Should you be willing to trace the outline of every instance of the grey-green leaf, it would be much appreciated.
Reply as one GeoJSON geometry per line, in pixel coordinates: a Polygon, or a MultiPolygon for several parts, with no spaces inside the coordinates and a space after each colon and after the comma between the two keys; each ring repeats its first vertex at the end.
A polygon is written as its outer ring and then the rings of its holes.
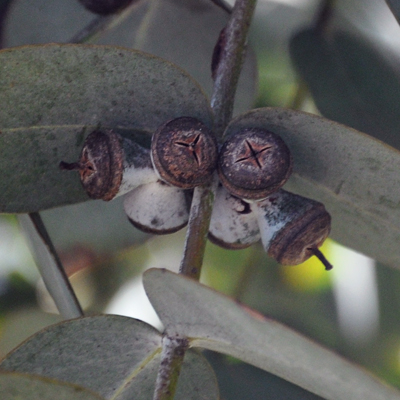
{"type": "Polygon", "coordinates": [[[329,400],[349,399],[356,400],[400,400],[400,393],[380,382],[376,379],[332,352],[322,347],[279,323],[260,316],[256,318],[245,309],[230,299],[192,280],[165,270],[153,269],[145,272],[144,281],[145,291],[170,335],[175,332],[188,337],[193,347],[201,347],[231,355],[281,377],[329,400]]]}
{"type": "Polygon", "coordinates": [[[13,373],[2,371],[0,373],[0,398],[3,400],[64,400],[102,400],[103,398],[96,394],[88,390],[73,384],[69,384],[55,380],[29,374],[13,373]]]}
{"type": "Polygon", "coordinates": [[[82,124],[83,125],[102,125],[142,130],[151,132],[167,120],[184,115],[195,117],[210,125],[211,116],[206,98],[198,85],[182,70],[162,59],[137,51],[109,46],[69,45],[50,44],[41,46],[30,46],[1,50],[0,58],[0,129],[37,126],[82,124]]]}
{"type": "Polygon", "coordinates": [[[385,54],[366,41],[347,33],[337,32],[330,36],[322,35],[317,31],[310,29],[299,33],[291,40],[290,47],[293,63],[308,86],[319,110],[326,117],[367,133],[395,147],[400,149],[400,124],[398,116],[400,112],[400,73],[397,66],[393,62],[388,49],[385,54]]]}
{"type": "MultiPolygon", "coordinates": [[[[120,316],[104,315],[67,321],[47,328],[33,336],[5,357],[0,366],[3,370],[31,373],[80,385],[98,393],[107,399],[124,399],[147,400],[152,397],[161,353],[161,334],[154,328],[140,321],[120,316]]],[[[192,350],[185,359],[178,385],[177,399],[183,400],[187,399],[202,400],[206,394],[211,399],[218,399],[218,390],[215,377],[211,368],[202,356],[192,350]]]]}
{"type": "MultiPolygon", "coordinates": [[[[135,47],[166,59],[180,66],[191,74],[201,85],[211,98],[213,87],[213,81],[211,75],[211,62],[213,51],[218,39],[220,31],[224,28],[229,18],[229,14],[210,0],[152,0],[151,6],[147,15],[143,20],[138,31],[135,47]]],[[[236,96],[235,113],[246,111],[251,108],[255,100],[257,88],[256,58],[249,47],[239,82],[236,96]]]]}
{"type": "Polygon", "coordinates": [[[45,45],[24,47],[0,51],[0,133],[0,167],[2,174],[0,181],[0,212],[30,212],[83,201],[89,199],[80,184],[77,173],[66,173],[58,169],[59,161],[76,161],[86,135],[97,125],[124,131],[133,136],[133,131],[147,132],[149,136],[162,122],[183,115],[200,119],[207,125],[211,125],[212,116],[207,99],[198,85],[183,71],[168,62],[140,52],[115,47],[71,45],[45,45]]]}
{"type": "Polygon", "coordinates": [[[293,110],[277,108],[261,108],[242,115],[231,122],[227,129],[227,136],[245,127],[258,127],[270,130],[280,135],[288,145],[294,159],[294,171],[285,188],[300,194],[323,202],[332,217],[332,237],[338,241],[386,264],[398,267],[400,262],[400,152],[365,134],[318,116],[293,110]]]}

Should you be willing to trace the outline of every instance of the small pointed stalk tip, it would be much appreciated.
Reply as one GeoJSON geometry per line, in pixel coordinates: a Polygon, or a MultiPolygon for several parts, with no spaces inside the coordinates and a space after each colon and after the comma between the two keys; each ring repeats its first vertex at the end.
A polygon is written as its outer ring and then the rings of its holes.
{"type": "Polygon", "coordinates": [[[79,162],[69,163],[62,161],[59,164],[59,168],[62,170],[79,170],[81,169],[81,165],[79,162]]]}
{"type": "Polygon", "coordinates": [[[309,249],[321,262],[325,267],[325,270],[330,270],[334,267],[333,266],[326,258],[323,254],[317,247],[312,247],[314,248],[309,248],[309,249]]]}

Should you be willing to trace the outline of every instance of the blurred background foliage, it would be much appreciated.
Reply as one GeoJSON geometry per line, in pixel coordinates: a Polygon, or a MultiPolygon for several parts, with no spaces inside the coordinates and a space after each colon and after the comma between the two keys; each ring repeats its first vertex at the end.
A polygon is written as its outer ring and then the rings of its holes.
{"type": "MultiPolygon", "coordinates": [[[[259,0],[251,33],[251,49],[238,94],[238,112],[254,107],[270,106],[291,107],[317,113],[367,132],[397,147],[398,138],[386,135],[395,130],[400,120],[390,118],[397,110],[399,102],[394,101],[393,82],[399,80],[400,28],[384,0],[342,0],[323,2],[315,0],[259,0]],[[331,33],[344,32],[347,38],[357,38],[360,63],[367,79],[358,81],[350,74],[340,74],[340,68],[355,52],[351,49],[334,49],[326,59],[312,46],[291,56],[290,45],[294,36],[306,29],[314,29],[322,6],[328,4],[332,12],[326,29],[331,33]],[[377,133],[375,125],[381,118],[365,121],[362,113],[377,114],[387,104],[377,105],[372,93],[367,91],[372,85],[393,107],[384,117],[389,123],[377,133]],[[390,71],[392,80],[375,72],[390,71]],[[336,92],[327,84],[327,77],[333,81],[336,92]],[[361,117],[351,110],[362,110],[361,117]],[[370,95],[370,104],[364,102],[370,95]]],[[[260,244],[238,251],[223,250],[208,242],[202,281],[248,306],[297,330],[372,371],[400,389],[400,269],[387,267],[328,240],[322,250],[336,267],[328,274],[314,258],[297,267],[283,267],[267,257],[260,244]]],[[[147,302],[139,279],[143,270],[150,267],[178,269],[182,252],[185,231],[163,237],[151,237],[138,231],[127,223],[117,199],[115,203],[90,202],[43,212],[42,216],[79,298],[87,314],[103,312],[133,316],[160,327],[159,321],[147,302]]],[[[44,287],[19,229],[15,215],[0,215],[0,358],[27,337],[43,327],[60,320],[44,287]]],[[[205,32],[193,30],[192,37],[182,39],[183,49],[178,52],[179,44],[157,47],[157,41],[144,32],[153,24],[160,24],[156,13],[143,24],[149,2],[141,0],[124,19],[119,20],[114,28],[101,35],[97,42],[141,48],[170,59],[185,68],[210,92],[209,62],[214,41],[227,16],[222,10],[207,0],[198,3],[205,5],[205,32]],[[188,47],[198,49],[192,63],[186,63],[188,47]],[[221,26],[206,33],[214,18],[221,26]]],[[[75,0],[0,0],[0,40],[3,48],[26,44],[69,41],[95,18],[75,0]]],[[[208,357],[218,376],[222,399],[314,399],[318,397],[262,371],[221,355],[209,353],[208,357]]],[[[160,30],[173,37],[172,23],[166,13],[160,30]]],[[[164,2],[171,10],[179,4],[178,0],[164,2]]]]}

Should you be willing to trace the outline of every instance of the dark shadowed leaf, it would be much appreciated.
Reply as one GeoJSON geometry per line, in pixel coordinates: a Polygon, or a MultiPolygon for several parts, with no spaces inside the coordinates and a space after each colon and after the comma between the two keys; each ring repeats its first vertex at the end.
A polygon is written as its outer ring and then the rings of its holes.
{"type": "Polygon", "coordinates": [[[195,117],[210,125],[211,115],[207,100],[198,85],[184,72],[166,61],[137,51],[104,46],[56,45],[32,46],[0,51],[0,150],[0,167],[3,173],[0,182],[0,212],[29,212],[87,200],[87,196],[80,186],[77,174],[60,171],[58,165],[60,161],[76,161],[85,137],[96,124],[103,127],[120,128],[126,131],[138,130],[150,133],[167,120],[184,115],[195,117]]]}
{"type": "MultiPolygon", "coordinates": [[[[197,80],[211,97],[213,83],[211,76],[211,62],[213,51],[220,33],[229,19],[229,14],[210,0],[154,0],[147,16],[144,19],[138,32],[135,47],[166,59],[180,66],[187,71],[197,80]]],[[[236,96],[236,112],[243,112],[251,108],[255,100],[257,77],[255,56],[250,48],[242,71],[236,96]]]]}
{"type": "MultiPolygon", "coordinates": [[[[152,397],[161,353],[161,334],[154,328],[140,321],[124,317],[108,315],[83,318],[69,321],[54,325],[34,335],[5,357],[0,366],[3,370],[31,373],[80,385],[96,392],[108,399],[120,400],[131,399],[147,400],[152,397]]],[[[190,399],[197,400],[218,398],[218,390],[214,373],[204,357],[192,350],[185,358],[178,386],[176,398],[183,400],[190,399]]]]}
{"type": "Polygon", "coordinates": [[[354,37],[347,33],[337,33],[326,37],[313,30],[307,30],[299,33],[292,40],[290,45],[292,59],[296,68],[307,84],[320,111],[326,117],[367,133],[395,147],[400,149],[400,120],[398,116],[400,112],[400,71],[390,59],[390,53],[386,57],[369,43],[362,39],[354,37]]]}
{"type": "Polygon", "coordinates": [[[190,338],[191,346],[204,348],[228,354],[279,376],[329,400],[345,399],[360,400],[400,400],[400,393],[386,386],[365,372],[333,353],[279,323],[251,313],[227,297],[183,276],[165,270],[151,269],[144,273],[144,284],[146,292],[168,332],[172,334],[178,332],[190,338]]]}
{"type": "MultiPolygon", "coordinates": [[[[50,1],[44,0],[13,0],[9,12],[8,17],[4,25],[4,47],[12,47],[29,44],[60,43],[66,43],[75,38],[78,32],[82,32],[95,21],[99,21],[100,17],[90,12],[77,0],[73,1],[55,0],[50,1]]],[[[112,22],[111,29],[101,33],[99,41],[103,44],[108,44],[132,47],[136,30],[147,10],[149,0],[136,0],[134,5],[112,22]]],[[[109,19],[102,17],[103,21],[109,19]]]]}
{"type": "Polygon", "coordinates": [[[389,6],[397,20],[398,21],[400,21],[400,1],[398,0],[386,0],[389,6]]]}
{"type": "Polygon", "coordinates": [[[282,136],[289,147],[294,159],[294,171],[285,188],[300,194],[323,202],[332,216],[332,237],[345,245],[353,248],[389,265],[399,267],[400,263],[400,176],[400,152],[369,136],[345,126],[314,115],[292,110],[276,108],[256,109],[233,120],[227,129],[228,136],[244,127],[258,127],[270,130],[282,136]]]}
{"type": "Polygon", "coordinates": [[[79,386],[62,382],[56,380],[28,374],[13,373],[2,371],[0,374],[0,398],[3,400],[64,400],[100,400],[104,398],[92,392],[79,386]]]}

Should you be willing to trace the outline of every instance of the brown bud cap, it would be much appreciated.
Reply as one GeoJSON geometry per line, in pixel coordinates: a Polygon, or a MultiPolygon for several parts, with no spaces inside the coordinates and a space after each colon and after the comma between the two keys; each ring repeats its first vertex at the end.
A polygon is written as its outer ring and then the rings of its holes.
{"type": "Polygon", "coordinates": [[[290,175],[292,170],[292,158],[289,149],[281,138],[277,135],[269,131],[258,128],[247,128],[235,134],[225,141],[220,151],[218,165],[218,171],[221,182],[227,189],[232,194],[243,199],[256,200],[262,199],[276,191],[286,182],[290,175]]]}
{"type": "Polygon", "coordinates": [[[82,184],[90,198],[95,199],[111,200],[117,193],[121,183],[123,172],[123,151],[121,143],[121,137],[117,134],[110,130],[105,132],[97,130],[89,134],[85,141],[79,162],[70,164],[63,162],[60,163],[60,168],[70,170],[78,170],[82,184]]]}
{"type": "Polygon", "coordinates": [[[216,140],[212,132],[201,122],[194,118],[188,117],[182,117],[167,122],[157,129],[152,138],[151,153],[153,164],[161,178],[166,182],[174,186],[186,189],[190,189],[206,183],[211,179],[212,173],[215,170],[217,161],[217,145],[216,140]]]}
{"type": "Polygon", "coordinates": [[[106,15],[111,14],[116,12],[125,7],[135,0],[78,0],[85,8],[94,13],[102,15],[106,15]]]}

